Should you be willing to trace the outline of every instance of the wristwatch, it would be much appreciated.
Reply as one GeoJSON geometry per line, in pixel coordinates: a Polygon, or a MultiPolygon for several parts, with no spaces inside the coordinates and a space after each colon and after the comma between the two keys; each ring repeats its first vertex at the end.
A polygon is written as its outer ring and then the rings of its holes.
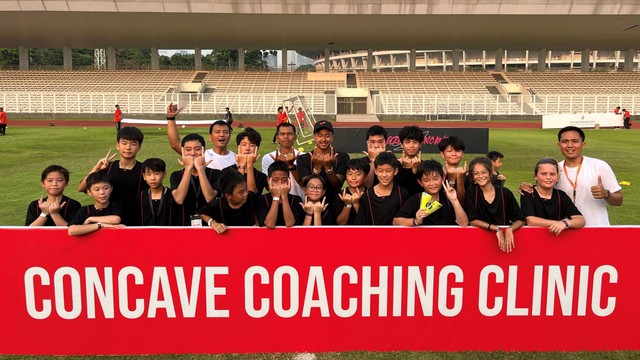
{"type": "Polygon", "coordinates": [[[352,208],[353,206],[353,204],[346,204],[345,207],[348,208],[352,208]]]}
{"type": "Polygon", "coordinates": [[[610,197],[611,193],[609,190],[606,190],[606,194],[605,199],[608,199],[610,197]]]}
{"type": "Polygon", "coordinates": [[[47,214],[43,212],[42,211],[39,215],[39,217],[45,218],[50,214],[47,214]]]}

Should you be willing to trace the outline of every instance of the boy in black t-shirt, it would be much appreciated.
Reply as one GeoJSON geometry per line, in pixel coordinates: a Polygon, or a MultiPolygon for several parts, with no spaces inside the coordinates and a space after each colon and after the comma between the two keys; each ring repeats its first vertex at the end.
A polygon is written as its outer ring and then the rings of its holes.
{"type": "Polygon", "coordinates": [[[136,201],[139,211],[140,222],[142,226],[169,226],[176,222],[174,217],[178,216],[177,208],[172,195],[172,191],[163,185],[163,181],[166,175],[166,164],[162,159],[156,158],[149,158],[142,163],[143,178],[150,188],[142,191],[138,195],[136,201]]]}
{"type": "Polygon", "coordinates": [[[398,172],[399,162],[395,155],[391,153],[384,152],[379,154],[374,161],[375,171],[378,182],[374,187],[366,190],[360,200],[360,208],[356,216],[354,223],[356,225],[391,225],[396,212],[400,209],[407,198],[409,194],[407,190],[394,183],[394,177],[398,172]]]}
{"type": "Polygon", "coordinates": [[[421,163],[417,171],[421,176],[418,182],[425,192],[411,195],[397,214],[393,221],[394,225],[412,226],[429,225],[459,225],[465,227],[468,225],[468,218],[462,206],[459,201],[454,187],[449,186],[448,182],[444,180],[444,173],[443,166],[438,162],[434,160],[426,160],[421,163]],[[429,198],[429,201],[422,201],[423,196],[429,198]],[[439,209],[437,204],[440,204],[439,209]]]}
{"type": "Polygon", "coordinates": [[[212,184],[216,183],[221,171],[207,168],[204,158],[205,141],[203,137],[197,134],[188,134],[183,138],[181,143],[182,149],[182,158],[180,161],[184,169],[176,171],[171,174],[170,180],[173,198],[177,204],[182,206],[179,210],[179,214],[176,218],[177,222],[173,225],[184,226],[190,226],[192,218],[200,221],[197,213],[200,208],[211,201],[216,197],[217,193],[213,188],[212,184]]]}
{"type": "Polygon", "coordinates": [[[68,233],[71,236],[84,235],[98,230],[102,228],[124,228],[126,225],[120,224],[122,212],[121,207],[114,201],[110,201],[110,197],[113,189],[108,174],[100,172],[96,172],[89,175],[86,179],[87,193],[94,199],[94,204],[83,207],[79,209],[75,216],[69,224],[68,233]]]}
{"type": "Polygon", "coordinates": [[[222,175],[219,181],[219,185],[223,196],[212,201],[199,210],[200,218],[210,227],[220,234],[226,231],[229,226],[257,226],[257,221],[255,207],[255,185],[248,186],[243,175],[236,171],[229,171],[222,175]]]}
{"type": "Polygon", "coordinates": [[[424,140],[424,133],[418,126],[405,126],[400,130],[399,135],[403,151],[399,160],[402,166],[398,171],[395,180],[396,183],[407,190],[409,194],[413,194],[422,192],[422,188],[418,183],[420,176],[418,172],[418,168],[421,162],[421,147],[424,140]]]}
{"type": "Polygon", "coordinates": [[[60,165],[50,165],[42,171],[41,178],[42,186],[45,190],[47,194],[47,199],[41,196],[39,200],[34,200],[28,207],[27,215],[25,225],[28,226],[67,226],[69,222],[75,215],[78,210],[81,206],[79,202],[72,199],[64,195],[64,191],[69,181],[69,171],[60,165]]]}
{"type": "Polygon", "coordinates": [[[291,184],[289,178],[290,173],[288,165],[285,162],[277,160],[270,165],[268,171],[270,193],[260,196],[256,202],[256,207],[258,222],[260,226],[265,226],[272,229],[276,226],[284,226],[289,227],[302,224],[304,220],[305,214],[304,210],[300,204],[303,200],[298,196],[290,194],[291,184]]]}
{"type": "Polygon", "coordinates": [[[370,165],[367,158],[361,158],[359,159],[350,159],[347,165],[346,181],[348,186],[339,194],[340,200],[336,199],[330,204],[336,217],[336,225],[352,225],[360,208],[360,199],[366,189],[365,184],[367,178],[370,171],[370,165]]]}
{"type": "MultiPolygon", "coordinates": [[[[129,226],[137,226],[141,225],[137,214],[135,200],[137,195],[142,191],[148,189],[148,185],[144,180],[142,174],[142,163],[136,160],[137,154],[141,148],[144,137],[143,133],[136,127],[131,127],[127,126],[120,129],[117,135],[117,149],[120,155],[120,160],[112,161],[116,154],[112,154],[110,149],[105,157],[99,160],[89,173],[89,175],[98,172],[105,173],[109,175],[110,182],[113,187],[112,200],[117,202],[123,206],[122,223],[129,226]]],[[[87,191],[86,177],[84,177],[78,186],[78,191],[83,192],[87,191]]]]}
{"type": "MultiPolygon", "coordinates": [[[[267,175],[257,170],[254,166],[260,156],[258,152],[261,142],[261,135],[251,127],[247,127],[236,136],[236,142],[238,146],[236,158],[236,164],[230,166],[223,169],[221,176],[230,171],[238,172],[246,178],[247,184],[249,181],[249,177],[253,177],[256,184],[257,194],[262,194],[265,188],[269,189],[267,175]]],[[[217,184],[212,184],[220,196],[222,192],[217,184]]]]}

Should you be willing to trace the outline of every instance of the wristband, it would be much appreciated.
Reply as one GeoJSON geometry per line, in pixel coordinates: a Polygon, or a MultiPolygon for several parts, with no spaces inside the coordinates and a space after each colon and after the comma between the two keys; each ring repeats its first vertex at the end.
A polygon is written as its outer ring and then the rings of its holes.
{"type": "Polygon", "coordinates": [[[275,196],[271,199],[273,199],[273,201],[280,201],[280,197],[275,196]]]}
{"type": "Polygon", "coordinates": [[[39,215],[39,217],[45,218],[50,214],[47,214],[43,212],[42,211],[39,215]]]}
{"type": "Polygon", "coordinates": [[[497,229],[495,231],[496,233],[501,232],[502,228],[499,226],[497,226],[497,229]]]}
{"type": "Polygon", "coordinates": [[[332,174],[334,172],[333,169],[334,168],[330,168],[325,170],[327,174],[332,174]]]}
{"type": "Polygon", "coordinates": [[[313,171],[313,173],[317,175],[321,173],[321,170],[318,170],[314,168],[313,171]]]}
{"type": "Polygon", "coordinates": [[[210,227],[213,220],[213,218],[211,218],[207,223],[208,226],[210,227]]]}
{"type": "Polygon", "coordinates": [[[353,204],[346,204],[345,207],[348,208],[352,208],[353,206],[353,204]]]}
{"type": "Polygon", "coordinates": [[[177,118],[174,116],[172,117],[166,117],[166,119],[170,121],[173,121],[177,118]]]}
{"type": "Polygon", "coordinates": [[[488,224],[486,229],[490,231],[491,231],[491,228],[492,224],[488,224]]]}
{"type": "Polygon", "coordinates": [[[414,226],[418,226],[418,224],[415,218],[413,220],[413,224],[414,226]]]}
{"type": "Polygon", "coordinates": [[[609,190],[606,190],[606,194],[605,199],[608,199],[610,197],[611,193],[609,190]]]}
{"type": "Polygon", "coordinates": [[[565,228],[567,228],[567,230],[570,226],[567,220],[563,220],[561,221],[565,224],[565,228]]]}
{"type": "Polygon", "coordinates": [[[99,227],[97,228],[100,229],[102,228],[102,224],[99,222],[95,224],[99,227]]]}

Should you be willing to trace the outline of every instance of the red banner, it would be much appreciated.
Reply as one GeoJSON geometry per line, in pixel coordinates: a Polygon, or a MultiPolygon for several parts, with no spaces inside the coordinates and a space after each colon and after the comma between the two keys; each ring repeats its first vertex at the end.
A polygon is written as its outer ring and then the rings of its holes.
{"type": "Polygon", "coordinates": [[[544,228],[524,228],[516,232],[516,250],[509,254],[499,251],[493,233],[473,228],[320,228],[277,229],[233,228],[221,236],[206,228],[132,228],[121,230],[104,229],[83,237],[68,237],[65,229],[0,228],[0,354],[121,354],[291,352],[429,350],[441,351],[492,350],[512,351],[639,350],[640,296],[639,228],[633,227],[591,228],[563,232],[559,237],[550,236],[544,228]]]}

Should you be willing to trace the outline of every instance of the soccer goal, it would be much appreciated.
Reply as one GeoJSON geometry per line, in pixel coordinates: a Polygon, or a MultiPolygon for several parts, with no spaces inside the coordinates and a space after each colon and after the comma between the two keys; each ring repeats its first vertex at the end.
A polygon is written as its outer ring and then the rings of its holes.
{"type": "Polygon", "coordinates": [[[313,139],[313,128],[316,122],[312,112],[312,108],[309,107],[304,96],[296,96],[289,98],[282,101],[282,105],[285,109],[289,123],[293,124],[297,131],[298,136],[297,140],[298,146],[307,143],[313,139]]]}

